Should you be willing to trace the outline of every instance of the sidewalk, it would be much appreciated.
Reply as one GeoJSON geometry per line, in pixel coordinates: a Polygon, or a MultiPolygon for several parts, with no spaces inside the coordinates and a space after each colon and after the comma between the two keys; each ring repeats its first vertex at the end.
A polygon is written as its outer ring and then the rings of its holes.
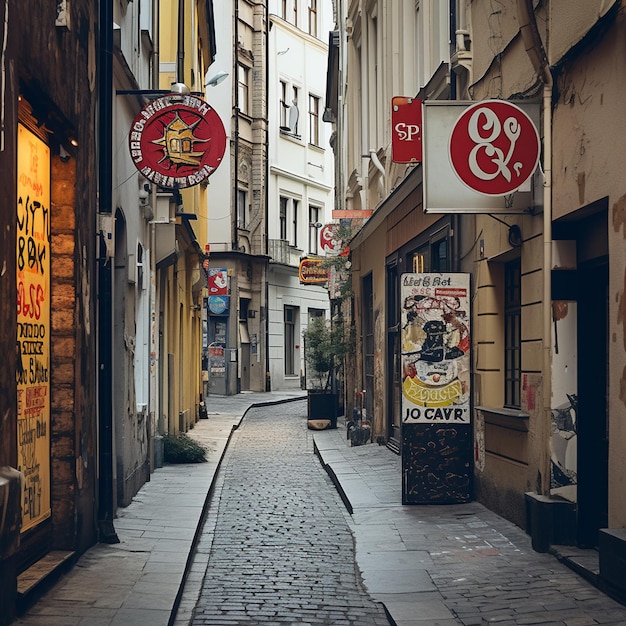
{"type": "Polygon", "coordinates": [[[530,537],[521,529],[476,502],[459,505],[402,505],[401,458],[385,447],[372,444],[349,448],[345,430],[340,423],[336,430],[319,431],[314,434],[315,451],[338,489],[352,517],[357,560],[366,587],[375,601],[383,602],[391,622],[399,626],[449,626],[460,624],[467,626],[491,623],[510,625],[527,624],[582,626],[597,624],[626,625],[626,608],[601,592],[550,554],[541,554],[532,549],[530,537]]]}
{"type": "Polygon", "coordinates": [[[233,430],[251,406],[271,404],[305,398],[306,392],[297,390],[293,392],[245,393],[230,397],[210,396],[207,402],[208,420],[200,420],[188,434],[208,449],[208,462],[199,464],[167,465],[154,471],[149,482],[143,486],[128,507],[119,508],[114,524],[120,544],[97,544],[83,554],[72,569],[25,614],[12,623],[18,625],[55,626],[164,626],[168,624],[179,593],[200,525],[201,518],[210,495],[216,473],[233,430]]]}

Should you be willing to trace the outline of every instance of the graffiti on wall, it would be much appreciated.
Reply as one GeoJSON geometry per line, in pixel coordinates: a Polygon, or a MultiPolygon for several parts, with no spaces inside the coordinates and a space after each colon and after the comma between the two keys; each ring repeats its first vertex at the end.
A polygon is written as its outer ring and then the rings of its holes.
{"type": "Polygon", "coordinates": [[[16,242],[17,326],[17,365],[16,378],[18,403],[17,428],[18,469],[24,474],[22,502],[22,533],[50,516],[50,154],[48,146],[24,126],[18,125],[17,237],[16,242]]]}

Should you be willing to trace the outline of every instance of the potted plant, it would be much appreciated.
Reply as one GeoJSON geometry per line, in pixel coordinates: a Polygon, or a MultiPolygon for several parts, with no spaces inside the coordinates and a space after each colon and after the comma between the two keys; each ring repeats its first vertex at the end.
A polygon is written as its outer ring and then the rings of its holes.
{"type": "Polygon", "coordinates": [[[336,428],[338,408],[338,392],[336,386],[336,377],[343,364],[343,359],[348,350],[349,341],[348,334],[341,320],[330,321],[323,317],[313,317],[310,322],[304,334],[305,342],[305,358],[307,379],[308,419],[309,427],[315,429],[336,428]]]}

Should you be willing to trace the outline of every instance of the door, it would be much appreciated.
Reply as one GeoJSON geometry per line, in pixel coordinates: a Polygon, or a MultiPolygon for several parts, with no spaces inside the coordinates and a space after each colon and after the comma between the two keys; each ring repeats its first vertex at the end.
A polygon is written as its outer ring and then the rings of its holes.
{"type": "Polygon", "coordinates": [[[386,305],[387,317],[387,350],[386,354],[387,364],[386,370],[387,410],[387,444],[389,448],[399,454],[401,437],[401,403],[400,350],[400,327],[398,311],[399,297],[399,281],[397,265],[395,261],[387,266],[387,301],[386,305]]]}
{"type": "Polygon", "coordinates": [[[362,329],[363,337],[364,370],[365,407],[367,418],[373,426],[374,421],[373,410],[373,403],[375,360],[374,323],[373,296],[373,278],[371,273],[363,279],[363,310],[362,315],[363,325],[362,329]]]}
{"type": "Polygon", "coordinates": [[[578,520],[577,529],[579,546],[592,547],[598,544],[598,530],[607,526],[608,514],[608,375],[608,260],[579,265],[580,299],[578,309],[578,390],[579,394],[576,410],[578,451],[578,520]]]}

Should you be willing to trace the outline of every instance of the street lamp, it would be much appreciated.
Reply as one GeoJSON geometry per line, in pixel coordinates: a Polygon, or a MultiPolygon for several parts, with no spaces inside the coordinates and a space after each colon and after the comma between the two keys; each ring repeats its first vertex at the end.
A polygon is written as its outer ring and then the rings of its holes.
{"type": "Polygon", "coordinates": [[[204,86],[211,86],[213,87],[225,80],[229,73],[224,71],[218,71],[215,75],[208,79],[204,86]]]}

